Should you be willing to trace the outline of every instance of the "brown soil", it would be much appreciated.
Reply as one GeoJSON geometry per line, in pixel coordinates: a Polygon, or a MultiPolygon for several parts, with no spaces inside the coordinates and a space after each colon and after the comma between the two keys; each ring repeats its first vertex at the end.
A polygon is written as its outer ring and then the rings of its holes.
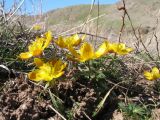
{"type": "Polygon", "coordinates": [[[54,115],[53,111],[48,108],[49,103],[50,105],[50,100],[44,99],[42,98],[46,96],[39,96],[42,91],[41,88],[36,86],[32,84],[28,81],[23,79],[13,79],[5,83],[6,84],[5,89],[4,88],[0,95],[0,120],[34,120],[45,119],[49,118],[54,115]]]}
{"type": "MultiPolygon", "coordinates": [[[[46,119],[53,118],[56,120],[61,120],[61,119],[54,111],[49,108],[49,105],[52,105],[50,97],[48,93],[43,90],[43,88],[34,84],[28,80],[26,80],[22,77],[20,78],[12,79],[4,83],[4,87],[2,92],[0,94],[0,120],[33,120],[46,119]]],[[[102,98],[103,96],[94,89],[95,86],[91,83],[87,82],[85,82],[82,80],[78,80],[75,82],[76,81],[59,82],[57,85],[58,92],[58,96],[63,100],[64,104],[63,103],[64,110],[70,110],[72,113],[72,119],[79,120],[88,120],[88,117],[93,118],[91,117],[93,113],[93,112],[102,98]]],[[[99,115],[95,118],[93,119],[99,119],[100,115],[104,116],[109,115],[109,117],[113,117],[110,115],[112,114],[110,110],[114,111],[114,109],[110,109],[106,115],[102,115],[106,113],[102,110],[101,114],[99,115]]],[[[112,107],[111,102],[107,102],[110,104],[104,105],[108,107],[108,106],[112,107]]],[[[63,112],[65,116],[67,116],[67,112],[65,111],[61,111],[63,112]]]]}
{"type": "MultiPolygon", "coordinates": [[[[90,119],[95,120],[111,120],[109,119],[118,120],[122,120],[123,116],[121,112],[117,111],[119,102],[127,100],[128,103],[134,103],[138,104],[141,102],[144,104],[154,104],[154,101],[157,105],[160,101],[159,93],[157,93],[148,89],[152,86],[153,82],[147,82],[143,80],[143,79],[137,82],[136,81],[131,84],[127,86],[123,86],[115,88],[110,94],[106,101],[104,105],[97,115],[93,117],[93,114],[97,106],[111,87],[114,86],[107,83],[108,89],[104,90],[103,92],[99,92],[96,86],[98,82],[92,82],[86,79],[81,78],[81,79],[74,81],[73,80],[61,81],[55,87],[51,88],[51,92],[56,94],[63,102],[61,111],[59,109],[55,109],[65,117],[68,118],[68,113],[71,113],[71,120],[86,120],[90,119]],[[57,92],[55,92],[55,88],[56,87],[57,92]],[[120,87],[125,87],[125,89],[120,87]],[[124,96],[124,92],[125,94],[127,96],[124,96]]],[[[41,86],[35,84],[25,79],[22,74],[21,77],[9,80],[4,83],[3,89],[0,93],[0,120],[32,120],[47,119],[62,120],[60,116],[53,111],[49,106],[52,106],[51,98],[48,92],[44,90],[41,86]]],[[[152,114],[157,118],[159,109],[152,114]]]]}

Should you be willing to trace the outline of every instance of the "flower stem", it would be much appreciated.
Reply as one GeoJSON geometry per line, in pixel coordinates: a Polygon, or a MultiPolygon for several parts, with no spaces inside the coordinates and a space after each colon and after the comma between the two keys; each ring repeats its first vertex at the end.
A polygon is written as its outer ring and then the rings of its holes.
{"type": "Polygon", "coordinates": [[[89,81],[91,78],[91,70],[90,61],[86,62],[88,63],[89,73],[89,81]]]}

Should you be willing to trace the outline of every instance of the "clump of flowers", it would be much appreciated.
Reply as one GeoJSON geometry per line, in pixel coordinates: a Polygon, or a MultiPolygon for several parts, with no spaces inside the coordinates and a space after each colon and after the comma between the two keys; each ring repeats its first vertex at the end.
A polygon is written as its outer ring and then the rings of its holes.
{"type": "Polygon", "coordinates": [[[158,68],[157,67],[153,67],[151,71],[150,72],[148,71],[144,71],[144,75],[147,80],[155,80],[160,78],[160,72],[158,68]]]}
{"type": "MultiPolygon", "coordinates": [[[[43,81],[48,83],[60,77],[64,74],[64,70],[67,66],[67,62],[64,62],[60,59],[55,57],[58,51],[57,52],[58,48],[53,54],[54,54],[51,60],[48,61],[44,60],[45,58],[43,57],[44,49],[48,47],[50,44],[52,40],[55,47],[59,47],[60,49],[64,49],[68,52],[66,57],[71,59],[66,59],[69,60],[74,60],[78,62],[85,62],[89,60],[92,60],[97,59],[107,54],[111,54],[113,53],[119,55],[123,55],[127,54],[133,50],[132,48],[129,48],[124,45],[126,44],[120,43],[111,43],[107,41],[105,41],[99,46],[97,50],[95,50],[91,43],[84,41],[85,37],[85,35],[79,38],[78,33],[68,37],[64,37],[60,36],[57,40],[53,40],[51,31],[49,31],[45,33],[43,37],[36,37],[35,41],[32,42],[28,47],[28,51],[22,53],[18,56],[23,60],[27,60],[30,58],[35,57],[33,62],[37,68],[32,71],[28,73],[28,78],[31,80],[38,82],[43,81]]],[[[62,54],[65,55],[67,54],[62,54]]]]}
{"type": "MultiPolygon", "coordinates": [[[[28,73],[28,78],[31,80],[38,82],[43,81],[48,83],[57,78],[58,78],[64,74],[64,70],[66,67],[67,63],[63,62],[62,61],[62,60],[55,58],[51,60],[47,61],[49,62],[45,62],[40,58],[34,58],[34,64],[35,64],[37,68],[34,70],[28,73]]],[[[32,57],[38,57],[42,56],[42,54],[45,48],[47,48],[50,44],[52,39],[52,35],[51,31],[49,31],[44,34],[44,37],[38,38],[40,37],[36,37],[36,40],[31,43],[28,47],[28,51],[26,52],[21,53],[19,56],[22,60],[26,60],[32,57]]]]}
{"type": "Polygon", "coordinates": [[[68,48],[70,49],[69,50],[72,54],[75,59],[76,60],[80,62],[84,62],[88,60],[95,59],[99,58],[109,53],[115,53],[119,55],[123,55],[127,54],[133,50],[132,48],[127,48],[126,49],[125,44],[119,43],[118,44],[114,43],[112,44],[107,41],[105,41],[105,42],[101,44],[99,48],[98,47],[97,51],[94,51],[94,49],[92,45],[86,42],[84,43],[83,44],[80,48],[79,50],[75,50],[72,46],[68,48]]]}

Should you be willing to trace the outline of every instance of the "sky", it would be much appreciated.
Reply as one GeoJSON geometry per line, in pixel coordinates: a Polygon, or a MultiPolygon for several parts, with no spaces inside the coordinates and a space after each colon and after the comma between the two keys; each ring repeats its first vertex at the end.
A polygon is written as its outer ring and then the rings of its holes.
{"type": "MultiPolygon", "coordinates": [[[[74,5],[85,4],[90,4],[94,1],[92,0],[24,0],[24,1],[23,6],[21,8],[23,9],[21,10],[31,14],[36,14],[41,12],[42,11],[43,13],[54,9],[61,8],[74,5]],[[43,9],[40,9],[41,8],[43,9]]],[[[6,1],[5,4],[5,10],[8,11],[9,11],[9,10],[14,4],[16,1],[19,5],[20,1],[23,1],[23,0],[4,0],[6,1]]],[[[99,4],[112,4],[117,2],[119,0],[99,0],[99,4]]],[[[95,0],[95,3],[98,3],[98,0],[95,0]]],[[[0,0],[1,3],[2,0],[0,0]]]]}

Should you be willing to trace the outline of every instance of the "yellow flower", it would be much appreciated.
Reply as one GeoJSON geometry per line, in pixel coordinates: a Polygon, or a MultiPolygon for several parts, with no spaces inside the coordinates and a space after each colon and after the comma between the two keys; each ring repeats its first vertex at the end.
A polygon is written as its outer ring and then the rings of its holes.
{"type": "Polygon", "coordinates": [[[108,41],[108,52],[111,53],[116,53],[117,51],[117,44],[115,43],[109,43],[108,41]]]}
{"type": "Polygon", "coordinates": [[[46,63],[44,63],[39,66],[38,65],[39,69],[37,69],[29,73],[28,74],[29,79],[37,82],[42,81],[50,81],[56,78],[58,78],[64,74],[64,71],[63,71],[66,66],[66,63],[64,63],[60,60],[52,60],[54,61],[50,61],[46,63]]]}
{"type": "Polygon", "coordinates": [[[41,31],[41,26],[39,25],[35,25],[34,27],[33,25],[33,30],[39,31],[40,29],[41,31]]]}
{"type": "Polygon", "coordinates": [[[105,42],[103,43],[102,44],[98,49],[96,52],[94,50],[91,44],[90,44],[86,42],[84,43],[83,44],[77,52],[73,47],[69,47],[69,50],[71,53],[75,58],[75,60],[82,62],[86,62],[85,61],[98,58],[106,54],[107,52],[107,46],[105,42]]]}
{"type": "Polygon", "coordinates": [[[54,42],[60,47],[63,48],[67,48],[67,45],[63,37],[61,36],[60,36],[57,38],[59,39],[54,42]]]}
{"type": "Polygon", "coordinates": [[[81,49],[77,51],[71,46],[70,45],[69,50],[75,58],[75,60],[82,62],[85,62],[86,61],[94,58],[94,52],[93,48],[90,44],[85,42],[80,48],[81,49]]]}
{"type": "Polygon", "coordinates": [[[38,56],[42,54],[43,50],[47,47],[48,47],[52,39],[52,34],[49,30],[46,34],[45,32],[45,37],[39,38],[37,37],[35,41],[33,41],[31,45],[28,46],[28,52],[21,53],[19,56],[19,58],[23,59],[25,59],[23,60],[28,59],[34,56],[38,56]]]}
{"type": "Polygon", "coordinates": [[[88,43],[84,43],[81,47],[79,51],[80,57],[79,56],[79,61],[84,62],[88,60],[93,58],[94,56],[94,51],[93,47],[89,44],[88,43]]]}
{"type": "Polygon", "coordinates": [[[152,72],[144,71],[144,75],[146,79],[151,80],[155,80],[160,78],[160,73],[158,68],[156,67],[152,67],[154,68],[150,71],[152,72]]]}
{"type": "Polygon", "coordinates": [[[105,41],[100,47],[96,53],[97,58],[99,55],[100,57],[102,53],[102,56],[104,54],[111,53],[115,53],[119,55],[123,55],[127,54],[133,50],[132,48],[126,48],[125,44],[121,43],[111,43],[107,41],[105,41]]]}
{"type": "Polygon", "coordinates": [[[83,38],[79,38],[78,34],[74,34],[73,36],[68,37],[64,37],[60,36],[57,41],[54,42],[59,46],[59,47],[68,49],[70,46],[77,46],[84,40],[85,36],[85,35],[81,37],[83,38]]]}
{"type": "Polygon", "coordinates": [[[82,36],[82,38],[79,38],[78,34],[74,34],[73,36],[66,38],[66,44],[68,44],[68,46],[76,46],[80,45],[81,42],[85,39],[85,35],[82,36]]]}
{"type": "Polygon", "coordinates": [[[131,48],[126,48],[125,44],[123,43],[111,43],[107,41],[105,41],[102,45],[102,47],[103,45],[102,50],[106,50],[103,52],[108,53],[115,53],[119,55],[123,55],[127,54],[132,51],[134,50],[131,48]]]}
{"type": "Polygon", "coordinates": [[[131,48],[126,48],[125,44],[121,43],[117,43],[119,44],[113,45],[114,52],[118,54],[119,55],[124,55],[129,53],[130,52],[134,50],[131,48]]]}

